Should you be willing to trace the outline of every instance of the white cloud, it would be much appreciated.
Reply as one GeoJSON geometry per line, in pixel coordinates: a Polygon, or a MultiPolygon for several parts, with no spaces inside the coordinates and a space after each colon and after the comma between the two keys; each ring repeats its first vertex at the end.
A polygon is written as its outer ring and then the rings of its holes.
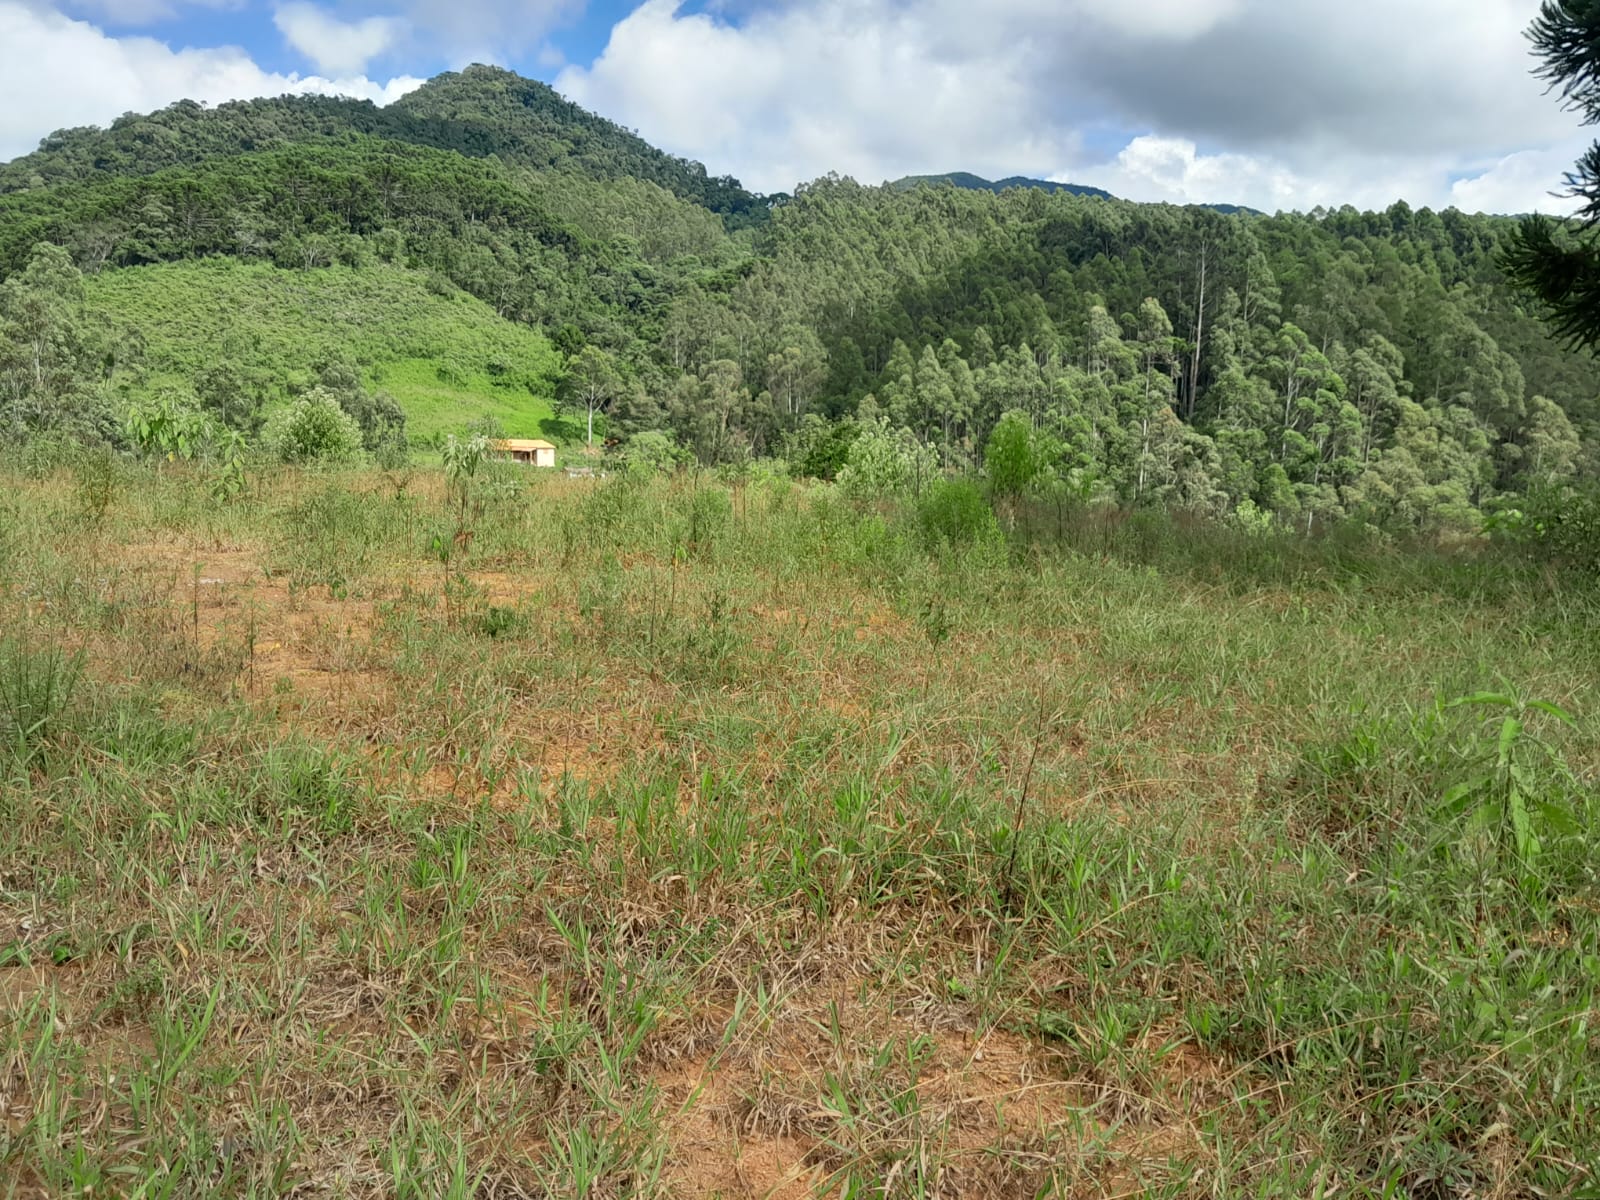
{"type": "Polygon", "coordinates": [[[1553,147],[1519,152],[1506,156],[1479,173],[1459,179],[1451,186],[1451,202],[1465,211],[1507,213],[1540,212],[1565,215],[1576,211],[1580,202],[1559,194],[1563,177],[1589,144],[1585,139],[1553,147]]]}
{"type": "Polygon", "coordinates": [[[737,169],[751,187],[774,192],[832,170],[876,181],[890,175],[935,169],[1004,170],[1019,162],[1062,162],[1074,151],[1076,134],[1029,118],[1033,98],[1018,68],[1027,48],[1016,44],[969,44],[959,59],[948,42],[949,27],[930,23],[886,0],[836,0],[755,13],[740,27],[703,13],[681,14],[679,0],[648,0],[614,28],[605,51],[589,68],[569,67],[555,85],[578,102],[632,127],[670,150],[693,153],[717,171],[737,169]]]}
{"type": "Polygon", "coordinates": [[[1313,207],[1319,201],[1306,202],[1307,184],[1282,165],[1245,155],[1229,153],[1202,155],[1191,140],[1147,135],[1134,138],[1111,163],[1074,171],[1072,182],[1092,184],[1128,199],[1171,203],[1216,202],[1220,193],[1240,197],[1236,202],[1270,211],[1298,207],[1313,207]]]}
{"type": "Polygon", "coordinates": [[[1202,153],[1192,140],[1146,135],[1133,138],[1111,161],[1070,171],[1072,181],[1096,185],[1126,199],[1182,204],[1199,203],[1238,203],[1267,212],[1351,206],[1366,209],[1381,209],[1404,197],[1418,198],[1418,203],[1437,203],[1448,172],[1442,163],[1400,158],[1327,161],[1316,173],[1301,173],[1278,158],[1233,152],[1202,153]]]}
{"type": "Polygon", "coordinates": [[[0,161],[31,151],[44,134],[68,126],[106,123],[129,111],[150,111],[184,98],[208,103],[288,93],[322,93],[358,96],[386,105],[424,81],[404,76],[381,83],[361,75],[333,78],[266,72],[239,48],[175,49],[148,37],[113,38],[88,23],[10,0],[0,0],[0,161]]]}
{"type": "Polygon", "coordinates": [[[1083,15],[1119,33],[1135,36],[1150,35],[1164,39],[1185,40],[1207,32],[1235,14],[1244,6],[1244,0],[1146,0],[1141,4],[1133,4],[1125,0],[1078,0],[1083,15]]]}
{"type": "Polygon", "coordinates": [[[342,21],[305,0],[279,5],[274,14],[274,23],[289,44],[323,71],[350,74],[363,72],[370,61],[392,47],[404,32],[405,22],[393,17],[373,16],[350,22],[342,21]]]}
{"type": "Polygon", "coordinates": [[[1531,208],[1568,165],[1575,124],[1532,76],[1522,31],[1532,14],[1528,0],[1348,0],[1336,16],[1319,0],[986,0],[795,0],[734,19],[684,10],[680,0],[647,0],[615,27],[603,53],[588,67],[570,66],[555,82],[575,100],[761,190],[782,190],[832,169],[873,182],[909,173],[963,169],[991,175],[1029,174],[1093,184],[1136,198],[1241,203],[1268,210],[1349,203],[1380,208],[1403,196],[1414,204],[1531,208]],[[1088,153],[1085,138],[1113,155],[1088,153]]]}

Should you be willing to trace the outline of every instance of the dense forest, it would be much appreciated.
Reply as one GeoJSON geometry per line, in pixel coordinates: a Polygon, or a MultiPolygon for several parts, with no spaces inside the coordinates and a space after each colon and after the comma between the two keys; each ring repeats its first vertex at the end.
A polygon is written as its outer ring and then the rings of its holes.
{"type": "MultiPolygon", "coordinates": [[[[554,346],[558,365],[468,363],[460,371],[520,379],[531,410],[565,405],[620,440],[643,432],[709,464],[782,456],[796,473],[864,478],[884,459],[957,469],[981,467],[997,442],[1022,442],[1022,486],[1061,487],[1080,497],[1281,520],[1308,528],[1350,517],[1391,531],[1475,528],[1510,496],[1600,476],[1600,397],[1590,356],[1560,347],[1500,267],[1512,220],[1407,208],[1280,214],[1136,204],[1064,189],[973,187],[945,181],[870,187],[830,176],[778,197],[757,197],[506,71],[477,67],[438,79],[388,108],[311,96],[205,107],[186,103],[99,130],[64,130],[0,171],[0,401],[16,437],[54,428],[116,441],[122,411],[156,388],[218,414],[230,411],[214,380],[185,379],[182,352],[149,358],[147,325],[172,277],[148,267],[206,259],[226,271],[412,273],[432,295],[465,292],[534,336],[532,358],[554,346]],[[127,287],[84,287],[138,269],[127,287]]],[[[268,338],[281,362],[255,353],[248,370],[267,409],[326,373],[378,382],[374,355],[353,343],[344,356],[268,338]]],[[[272,309],[257,307],[240,321],[271,322],[272,309]]]]}

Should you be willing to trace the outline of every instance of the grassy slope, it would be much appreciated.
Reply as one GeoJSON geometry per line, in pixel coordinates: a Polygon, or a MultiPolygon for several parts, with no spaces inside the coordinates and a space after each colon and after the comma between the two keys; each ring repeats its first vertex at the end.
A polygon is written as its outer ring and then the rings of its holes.
{"type": "Polygon", "coordinates": [[[1600,1127],[1593,1016],[1600,1007],[1600,754],[1595,596],[1497,564],[1245,537],[1153,519],[1019,511],[1067,541],[1016,556],[994,540],[928,551],[895,511],[860,513],[820,490],[615,480],[597,488],[545,474],[492,469],[479,481],[485,505],[447,575],[420,547],[450,520],[439,475],[269,473],[228,507],[183,469],[127,475],[97,523],[69,477],[0,480],[0,902],[0,1175],[24,1195],[733,1197],[1423,1197],[1592,1195],[1600,1127]],[[1535,808],[1544,849],[1519,868],[1502,815],[1477,826],[1440,801],[1453,785],[1493,779],[1502,744],[1524,795],[1576,818],[1565,832],[1535,808]],[[51,702],[8,638],[88,649],[90,669],[71,704],[51,702]],[[1581,714],[1575,729],[1536,707],[1505,738],[1498,707],[1438,705],[1483,688],[1518,689],[1581,714]]]}
{"type": "Polygon", "coordinates": [[[503,320],[487,305],[462,293],[439,295],[422,274],[380,264],[356,270],[340,267],[304,272],[218,259],[110,271],[89,280],[90,305],[125,329],[136,330],[147,342],[147,361],[157,380],[185,379],[222,352],[279,388],[305,379],[319,359],[340,355],[361,365],[372,385],[390,392],[404,407],[413,439],[459,430],[482,415],[494,415],[511,435],[537,436],[550,414],[558,358],[541,333],[503,320]]]}

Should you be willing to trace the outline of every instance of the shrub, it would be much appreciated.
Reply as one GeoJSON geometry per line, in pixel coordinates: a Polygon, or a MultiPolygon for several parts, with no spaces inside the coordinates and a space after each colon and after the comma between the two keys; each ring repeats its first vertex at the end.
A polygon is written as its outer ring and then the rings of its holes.
{"type": "Polygon", "coordinates": [[[943,544],[958,546],[974,544],[998,535],[999,529],[993,510],[978,486],[969,479],[938,480],[924,492],[917,506],[916,514],[918,531],[924,542],[931,547],[943,544]]]}
{"type": "Polygon", "coordinates": [[[128,440],[138,452],[146,457],[188,461],[199,457],[215,436],[215,421],[200,409],[194,397],[172,389],[166,389],[156,395],[130,405],[125,416],[125,431],[128,440]]]}
{"type": "Polygon", "coordinates": [[[847,464],[851,448],[860,435],[860,428],[856,421],[849,419],[829,423],[815,413],[806,414],[799,427],[787,440],[785,452],[796,478],[811,478],[832,481],[847,464]]]}
{"type": "Polygon", "coordinates": [[[1007,497],[1019,496],[1028,490],[1040,475],[1043,468],[1031,420],[1024,412],[1010,411],[1003,416],[991,434],[985,448],[984,465],[996,495],[1007,497]]]}
{"type": "Polygon", "coordinates": [[[846,466],[838,473],[837,484],[847,497],[860,501],[888,498],[918,490],[937,473],[937,457],[934,450],[918,441],[908,429],[890,429],[885,421],[867,423],[858,438],[850,445],[846,466]]]}
{"type": "Polygon", "coordinates": [[[1562,487],[1546,487],[1530,491],[1519,508],[1509,509],[1496,515],[1490,522],[1490,532],[1521,544],[1544,556],[1561,562],[1591,576],[1600,576],[1600,487],[1581,490],[1562,487]]]}
{"type": "Polygon", "coordinates": [[[302,464],[319,462],[334,463],[351,460],[359,454],[363,443],[362,432],[357,421],[343,410],[335,396],[318,386],[272,416],[267,423],[264,439],[269,450],[283,462],[302,464]]]}
{"type": "Polygon", "coordinates": [[[620,457],[624,466],[628,471],[646,475],[669,472],[685,461],[686,454],[669,435],[660,431],[651,430],[633,434],[621,448],[620,457]]]}

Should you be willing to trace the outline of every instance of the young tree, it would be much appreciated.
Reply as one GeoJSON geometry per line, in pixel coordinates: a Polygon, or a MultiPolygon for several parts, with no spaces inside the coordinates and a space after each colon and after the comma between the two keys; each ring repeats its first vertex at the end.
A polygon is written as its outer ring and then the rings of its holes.
{"type": "Polygon", "coordinates": [[[994,492],[1001,498],[1013,500],[1025,493],[1040,475],[1044,466],[1039,455],[1032,422],[1027,414],[1017,409],[1004,414],[991,433],[985,448],[984,465],[994,492]]]}
{"type": "Polygon", "coordinates": [[[622,379],[615,360],[611,354],[593,345],[585,345],[568,363],[563,398],[567,403],[586,411],[586,443],[592,447],[595,414],[605,412],[622,391],[622,379]]]}
{"type": "Polygon", "coordinates": [[[340,404],[336,396],[320,386],[312,389],[288,406],[279,410],[268,420],[263,435],[264,443],[282,462],[295,464],[344,462],[355,458],[362,450],[362,434],[358,423],[340,404]]]}
{"type": "Polygon", "coordinates": [[[18,434],[50,428],[65,429],[103,441],[113,435],[114,423],[101,393],[110,352],[101,342],[100,333],[85,316],[82,277],[64,249],[46,242],[35,245],[23,269],[0,285],[0,417],[18,434]]]}

